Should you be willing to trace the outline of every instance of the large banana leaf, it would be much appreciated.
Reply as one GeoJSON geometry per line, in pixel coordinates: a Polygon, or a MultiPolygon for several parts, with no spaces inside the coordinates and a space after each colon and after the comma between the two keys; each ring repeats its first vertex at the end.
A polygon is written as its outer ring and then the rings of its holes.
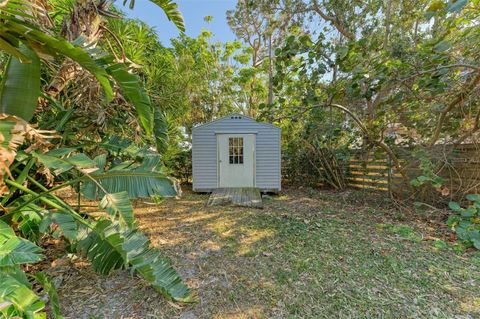
{"type": "Polygon", "coordinates": [[[28,122],[33,116],[37,103],[38,98],[40,94],[40,61],[37,55],[23,44],[18,50],[30,59],[30,63],[22,63],[16,58],[10,57],[7,63],[7,66],[2,79],[0,90],[0,113],[18,116],[28,122]]]}
{"type": "Polygon", "coordinates": [[[135,157],[137,152],[138,152],[139,148],[135,146],[132,140],[120,137],[120,136],[115,135],[110,137],[106,138],[100,142],[96,142],[96,144],[99,148],[103,149],[116,156],[120,154],[125,154],[133,158],[135,157]]]}
{"type": "Polygon", "coordinates": [[[191,301],[192,297],[190,290],[182,281],[180,277],[167,259],[161,258],[158,249],[152,248],[149,239],[136,229],[125,229],[118,222],[114,222],[107,220],[102,220],[97,223],[94,229],[87,234],[83,239],[78,242],[76,249],[87,256],[96,271],[105,274],[109,274],[114,270],[130,266],[145,279],[152,284],[155,289],[167,297],[177,301],[187,302],[191,301]]]}
{"type": "MultiPolygon", "coordinates": [[[[174,2],[170,0],[149,0],[153,3],[160,7],[165,13],[168,19],[173,22],[178,29],[183,32],[185,31],[185,26],[183,17],[181,13],[178,9],[178,5],[174,2]]],[[[130,9],[133,9],[135,4],[135,0],[130,0],[129,5],[130,9]]],[[[128,0],[124,0],[123,2],[124,6],[128,0]]]]}
{"type": "MultiPolygon", "coordinates": [[[[111,194],[126,191],[130,198],[147,198],[155,195],[159,195],[165,197],[173,197],[177,195],[177,191],[173,181],[168,177],[161,173],[136,170],[123,169],[119,170],[110,170],[103,173],[94,173],[90,175],[101,184],[106,191],[111,194]]],[[[97,199],[105,195],[104,191],[90,181],[86,181],[82,188],[82,192],[85,197],[89,199],[97,199]]]]}
{"type": "Polygon", "coordinates": [[[162,173],[157,171],[157,168],[160,163],[160,157],[150,155],[144,157],[143,162],[139,165],[130,165],[126,168],[121,164],[107,171],[98,170],[90,175],[103,187],[100,187],[91,181],[86,181],[82,188],[82,192],[85,197],[89,199],[97,199],[105,196],[104,190],[111,194],[126,191],[130,198],[146,198],[155,195],[159,195],[165,197],[173,197],[177,195],[178,191],[174,182],[168,177],[162,173]]]}
{"type": "Polygon", "coordinates": [[[146,132],[149,136],[152,134],[154,117],[153,108],[150,102],[150,98],[144,89],[142,83],[137,75],[129,73],[126,65],[122,63],[118,63],[105,68],[119,86],[126,100],[134,105],[140,121],[146,132]]]}
{"type": "Polygon", "coordinates": [[[33,156],[37,158],[43,165],[54,171],[55,174],[61,174],[73,168],[82,169],[92,168],[96,170],[83,178],[82,194],[89,199],[96,199],[104,197],[105,193],[112,194],[126,192],[130,198],[146,198],[155,195],[159,195],[165,197],[173,197],[177,195],[178,191],[173,180],[157,170],[160,163],[160,157],[157,155],[149,155],[145,156],[141,164],[132,164],[129,162],[125,165],[120,164],[107,171],[104,171],[105,161],[105,155],[99,156],[92,160],[82,153],[73,155],[68,157],[55,156],[44,154],[33,153],[33,156]],[[92,178],[97,182],[91,181],[92,178]]]}

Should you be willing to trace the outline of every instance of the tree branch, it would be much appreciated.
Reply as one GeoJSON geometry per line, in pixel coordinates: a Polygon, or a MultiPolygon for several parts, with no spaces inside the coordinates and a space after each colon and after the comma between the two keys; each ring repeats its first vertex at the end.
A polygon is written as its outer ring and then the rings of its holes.
{"type": "Polygon", "coordinates": [[[429,147],[432,148],[435,144],[439,138],[443,125],[448,116],[449,112],[456,107],[464,100],[465,96],[475,89],[480,82],[480,72],[479,72],[468,85],[465,90],[457,95],[455,99],[448,104],[442,111],[437,121],[436,127],[433,135],[429,143],[429,147]]]}
{"type": "Polygon", "coordinates": [[[322,11],[318,3],[318,0],[313,0],[313,4],[311,8],[314,11],[318,14],[325,20],[330,22],[341,34],[347,38],[352,41],[355,40],[355,35],[348,30],[342,21],[335,16],[332,16],[328,15],[322,11]]]}

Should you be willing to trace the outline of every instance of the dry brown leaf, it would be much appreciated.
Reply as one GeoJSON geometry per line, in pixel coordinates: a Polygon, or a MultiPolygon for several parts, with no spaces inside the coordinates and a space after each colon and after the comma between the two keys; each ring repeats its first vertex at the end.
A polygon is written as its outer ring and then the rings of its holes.
{"type": "Polygon", "coordinates": [[[0,133],[0,195],[4,194],[8,192],[8,188],[4,182],[4,176],[7,175],[13,179],[13,178],[9,169],[15,158],[17,149],[19,146],[23,144],[25,137],[25,133],[27,129],[28,124],[23,120],[15,116],[4,114],[0,114],[0,121],[9,122],[13,124],[10,133],[11,135],[9,140],[7,141],[4,135],[0,133]]]}

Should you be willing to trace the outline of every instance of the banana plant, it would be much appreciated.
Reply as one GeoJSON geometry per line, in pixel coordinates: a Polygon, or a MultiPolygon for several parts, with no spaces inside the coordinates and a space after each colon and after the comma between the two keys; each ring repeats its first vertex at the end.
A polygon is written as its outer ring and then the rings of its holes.
{"type": "MultiPolygon", "coordinates": [[[[110,170],[120,172],[104,178],[107,172],[104,168],[106,155],[91,159],[83,153],[77,153],[71,149],[57,149],[44,154],[19,152],[16,163],[11,168],[12,177],[5,177],[5,182],[10,188],[10,193],[2,198],[2,205],[7,213],[0,215],[0,233],[5,234],[0,241],[0,276],[5,276],[0,282],[0,302],[8,306],[6,311],[10,313],[20,313],[27,317],[32,313],[41,312],[45,305],[37,301],[41,299],[31,292],[31,281],[24,281],[24,298],[11,293],[12,287],[19,284],[11,279],[6,267],[27,263],[33,263],[41,260],[41,249],[28,240],[17,237],[11,228],[4,221],[16,220],[15,225],[28,224],[36,224],[38,234],[49,234],[58,238],[63,238],[76,253],[87,258],[92,264],[94,271],[107,275],[117,269],[130,269],[150,283],[158,292],[175,301],[188,302],[193,300],[192,294],[170,263],[151,243],[149,239],[138,230],[135,220],[130,198],[153,194],[168,196],[176,192],[172,183],[166,176],[154,173],[159,160],[147,156],[142,163],[122,163],[110,170]],[[102,196],[98,207],[105,212],[101,217],[85,216],[53,193],[58,190],[77,184],[79,182],[94,186],[85,186],[84,192],[95,190],[94,197],[102,196]],[[48,188],[42,183],[42,179],[34,174],[39,171],[48,172],[64,183],[48,188]],[[122,185],[131,184],[122,191],[110,190],[111,185],[122,185]],[[148,173],[148,182],[144,179],[148,173]],[[112,182],[106,184],[105,179],[112,182]]],[[[23,233],[19,225],[18,230],[23,233]]]]}
{"type": "MultiPolygon", "coordinates": [[[[20,266],[37,262],[43,258],[42,250],[36,243],[44,234],[63,239],[71,246],[74,252],[87,258],[92,264],[94,270],[106,275],[117,269],[130,269],[152,284],[154,288],[166,297],[175,301],[188,302],[193,300],[192,294],[170,263],[137,228],[130,199],[155,195],[174,196],[177,192],[175,184],[159,170],[159,155],[144,156],[142,161],[125,161],[106,169],[106,157],[100,156],[93,159],[74,149],[56,149],[45,153],[44,148],[49,148],[48,139],[56,138],[55,132],[45,132],[27,124],[33,118],[41,93],[40,89],[42,61],[51,57],[66,57],[94,75],[104,91],[104,103],[110,103],[116,85],[127,100],[136,108],[139,120],[148,135],[153,132],[155,119],[153,107],[138,78],[130,73],[124,64],[102,64],[82,48],[64,39],[47,34],[35,24],[34,8],[29,1],[17,0],[6,0],[0,7],[2,22],[0,29],[0,49],[10,55],[0,86],[0,221],[0,317],[45,318],[45,301],[32,289],[33,282],[43,286],[49,297],[48,301],[54,317],[61,318],[61,312],[53,284],[43,273],[25,274],[20,266]],[[55,194],[58,189],[72,186],[83,183],[82,192],[90,198],[100,199],[98,208],[106,212],[100,217],[94,217],[75,209],[55,194]]],[[[167,16],[182,29],[183,21],[175,5],[170,1],[154,1],[166,10],[167,16]]]]}

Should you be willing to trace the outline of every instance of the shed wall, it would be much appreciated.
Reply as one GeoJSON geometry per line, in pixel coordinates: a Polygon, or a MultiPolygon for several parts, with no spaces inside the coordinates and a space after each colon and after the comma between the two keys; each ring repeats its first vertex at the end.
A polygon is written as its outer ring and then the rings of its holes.
{"type": "Polygon", "coordinates": [[[217,172],[218,165],[217,160],[217,146],[216,133],[256,133],[256,141],[255,150],[256,154],[255,171],[255,183],[257,187],[263,190],[281,190],[281,148],[280,144],[281,132],[279,128],[269,124],[260,123],[248,117],[243,117],[240,119],[231,119],[230,116],[193,129],[192,140],[192,154],[193,188],[196,191],[207,191],[217,188],[218,177],[217,172]]]}

